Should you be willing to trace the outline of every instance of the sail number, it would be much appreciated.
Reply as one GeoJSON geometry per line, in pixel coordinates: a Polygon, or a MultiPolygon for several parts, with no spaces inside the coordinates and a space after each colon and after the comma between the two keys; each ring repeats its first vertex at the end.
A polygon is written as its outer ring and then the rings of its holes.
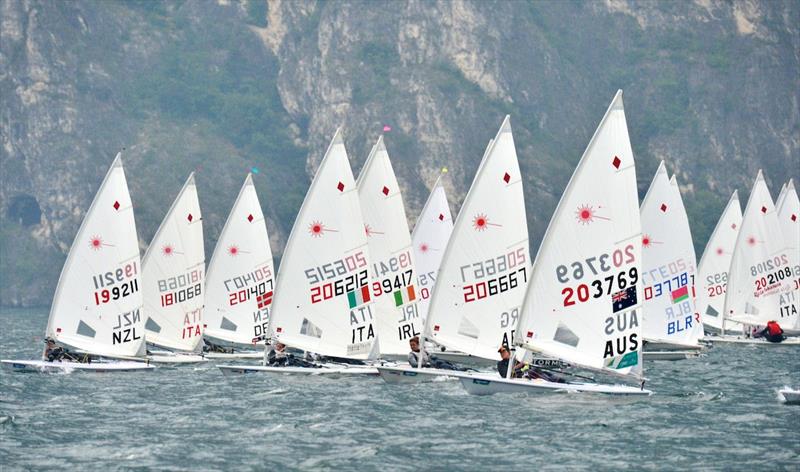
{"type": "MultiPolygon", "coordinates": [[[[759,263],[755,265],[751,266],[751,275],[754,276],[773,270],[785,264],[788,264],[788,260],[787,255],[783,254],[759,263]]],[[[791,268],[789,274],[791,276],[791,268]]]]}
{"type": "Polygon", "coordinates": [[[784,268],[756,279],[755,278],[756,291],[764,291],[779,283],[781,281],[785,279],[791,278],[792,274],[791,268],[787,266],[784,268]]]}
{"type": "Polygon", "coordinates": [[[413,277],[413,271],[410,269],[402,273],[372,283],[373,292],[373,296],[378,297],[385,293],[388,294],[407,286],[410,285],[413,277]]]}
{"type": "Polygon", "coordinates": [[[527,265],[526,248],[523,246],[501,255],[487,260],[465,265],[460,267],[462,282],[466,282],[468,277],[477,280],[496,275],[512,269],[522,264],[527,265]]]}
{"type": "Polygon", "coordinates": [[[271,303],[271,293],[273,289],[273,280],[269,279],[255,286],[247,288],[234,292],[228,294],[230,306],[234,306],[240,303],[246,302],[254,297],[257,297],[266,293],[269,292],[268,300],[264,300],[263,302],[259,302],[259,309],[271,303]]]}
{"type": "Polygon", "coordinates": [[[688,272],[684,272],[676,276],[644,288],[644,295],[646,300],[666,294],[671,295],[672,291],[687,285],[691,283],[692,289],[692,295],[694,298],[694,274],[690,275],[688,272]]]}
{"type": "Polygon", "coordinates": [[[158,284],[159,292],[173,291],[178,288],[182,288],[202,281],[203,277],[203,269],[194,269],[183,274],[173,277],[158,280],[158,284]]]}
{"type": "Polygon", "coordinates": [[[260,282],[266,279],[272,279],[273,276],[271,266],[271,262],[267,262],[262,266],[257,268],[253,271],[224,281],[226,291],[230,293],[232,289],[229,287],[229,283],[233,283],[235,289],[242,289],[247,287],[251,284],[260,282]]]}
{"type": "Polygon", "coordinates": [[[463,286],[463,294],[465,303],[483,299],[489,296],[493,296],[515,288],[521,283],[524,285],[527,281],[527,271],[526,267],[522,267],[515,271],[489,280],[463,286]]]}
{"type": "Polygon", "coordinates": [[[582,279],[586,274],[586,268],[588,268],[594,276],[611,271],[613,267],[617,268],[635,262],[634,245],[630,244],[623,249],[617,249],[610,254],[601,254],[600,256],[587,258],[582,261],[576,261],[567,265],[560,265],[556,267],[556,274],[557,278],[560,283],[567,283],[572,280],[577,281],[582,279]]]}
{"type": "Polygon", "coordinates": [[[391,272],[393,273],[403,269],[411,267],[411,260],[410,251],[406,251],[396,256],[392,256],[387,260],[373,263],[373,269],[376,278],[391,272]]]}
{"type": "Polygon", "coordinates": [[[563,303],[564,307],[572,306],[578,303],[586,302],[592,298],[596,299],[625,289],[630,286],[635,286],[639,279],[638,271],[636,267],[632,267],[631,269],[610,275],[602,279],[595,280],[588,284],[580,284],[576,287],[566,287],[562,289],[563,303]]]}
{"type": "Polygon", "coordinates": [[[120,299],[121,298],[132,294],[138,292],[138,279],[134,279],[121,285],[112,287],[111,289],[104,289],[94,292],[94,296],[96,305],[99,305],[120,299]]]}
{"type": "Polygon", "coordinates": [[[368,272],[366,269],[354,274],[350,275],[341,279],[321,285],[311,286],[311,303],[313,304],[339,296],[346,294],[367,285],[369,280],[368,272]]]}
{"type": "Polygon", "coordinates": [[[169,292],[165,294],[161,295],[160,299],[162,308],[177,303],[181,303],[191,299],[202,294],[202,284],[198,283],[192,286],[173,292],[169,292]]]}
{"type": "Polygon", "coordinates": [[[339,260],[316,267],[305,269],[304,272],[310,285],[316,284],[322,281],[335,278],[346,274],[355,270],[366,266],[367,262],[363,252],[360,251],[343,259],[339,260]]]}

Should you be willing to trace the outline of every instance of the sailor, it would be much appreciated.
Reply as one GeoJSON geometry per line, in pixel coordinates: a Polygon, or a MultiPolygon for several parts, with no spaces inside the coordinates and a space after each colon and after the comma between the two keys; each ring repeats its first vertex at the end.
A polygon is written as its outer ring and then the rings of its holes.
{"type": "Polygon", "coordinates": [[[270,366],[283,366],[287,365],[288,358],[288,354],[285,352],[286,346],[285,344],[278,342],[269,350],[267,361],[270,366]]]}
{"type": "MultiPolygon", "coordinates": [[[[511,377],[516,378],[526,378],[531,380],[540,379],[550,382],[565,383],[564,379],[560,377],[533,366],[527,363],[521,362],[515,362],[511,377]]],[[[507,377],[509,365],[511,358],[510,350],[505,345],[501,345],[498,351],[501,356],[501,361],[498,362],[497,367],[499,373],[503,378],[507,377]]]]}
{"type": "Polygon", "coordinates": [[[53,362],[56,360],[60,360],[64,357],[65,353],[64,349],[61,347],[56,345],[56,343],[54,339],[48,337],[45,339],[46,345],[43,357],[49,362],[53,362]]]}
{"type": "Polygon", "coordinates": [[[414,337],[409,340],[409,343],[411,350],[408,355],[408,361],[412,368],[423,367],[431,367],[431,359],[429,355],[425,350],[420,348],[420,342],[419,337],[414,337]],[[421,364],[419,363],[421,358],[421,364]]]}
{"type": "Polygon", "coordinates": [[[759,337],[764,337],[767,341],[775,343],[780,343],[785,339],[784,335],[784,331],[776,321],[772,320],[767,323],[765,328],[759,332],[759,337]]]}

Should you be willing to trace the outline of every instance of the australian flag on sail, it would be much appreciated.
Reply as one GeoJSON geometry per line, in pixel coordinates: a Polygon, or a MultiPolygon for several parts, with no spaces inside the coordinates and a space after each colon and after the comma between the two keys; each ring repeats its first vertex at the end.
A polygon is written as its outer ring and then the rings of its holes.
{"type": "Polygon", "coordinates": [[[624,310],[637,304],[637,300],[636,285],[612,294],[612,309],[614,313],[624,310]]]}

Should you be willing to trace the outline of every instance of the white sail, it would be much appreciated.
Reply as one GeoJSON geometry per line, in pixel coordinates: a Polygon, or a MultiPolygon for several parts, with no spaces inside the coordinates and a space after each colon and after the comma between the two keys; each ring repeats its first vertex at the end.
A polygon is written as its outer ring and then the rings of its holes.
{"type": "Polygon", "coordinates": [[[791,311],[791,302],[785,305],[786,311],[782,305],[783,297],[790,296],[793,282],[793,262],[783,237],[781,227],[767,186],[761,171],[759,171],[745,210],[741,228],[737,240],[729,271],[725,310],[727,317],[746,324],[762,326],[771,320],[777,321],[783,326],[794,326],[798,315],[791,311]]]}
{"type": "Polygon", "coordinates": [[[742,214],[737,191],[734,191],[706,245],[698,267],[698,278],[697,309],[701,316],[702,323],[716,330],[741,330],[741,324],[726,320],[723,327],[724,303],[728,277],[728,271],[742,220],[742,214]]]}
{"type": "Polygon", "coordinates": [[[444,187],[441,183],[441,176],[435,183],[428,199],[425,204],[413,230],[412,237],[415,264],[419,289],[419,299],[417,306],[423,325],[427,316],[430,299],[442,259],[453,229],[453,222],[444,187]]]}
{"type": "Polygon", "coordinates": [[[454,229],[441,263],[426,322],[426,334],[436,342],[449,348],[484,358],[499,359],[498,348],[501,344],[510,345],[528,277],[530,263],[527,224],[522,183],[509,117],[506,117],[493,142],[485,155],[454,224],[454,229]]]}
{"type": "Polygon", "coordinates": [[[679,226],[676,232],[682,245],[682,252],[686,254],[689,259],[692,263],[694,270],[690,279],[690,289],[691,305],[694,312],[694,321],[692,327],[692,333],[688,335],[689,339],[693,340],[692,345],[697,346],[700,339],[704,336],[703,319],[702,312],[699,311],[697,303],[697,262],[693,239],[691,232],[691,227],[675,173],[670,178],[670,184],[674,192],[679,203],[679,213],[682,222],[679,226]]]}
{"type": "Polygon", "coordinates": [[[567,186],[546,232],[533,267],[518,328],[522,347],[582,366],[623,376],[640,377],[642,370],[641,352],[642,342],[639,308],[643,296],[641,277],[641,231],[634,160],[629,139],[622,98],[622,91],[618,91],[606,112],[567,186]]]}
{"type": "Polygon", "coordinates": [[[642,310],[644,339],[679,345],[695,345],[702,334],[699,316],[696,312],[694,300],[695,294],[696,261],[688,221],[678,189],[671,185],[665,166],[662,160],[641,206],[642,246],[642,277],[644,299],[642,310]]]}
{"type": "MultiPolygon", "coordinates": [[[[783,294],[781,298],[781,311],[789,314],[793,314],[800,310],[800,202],[792,178],[787,185],[782,199],[778,207],[778,216],[792,267],[792,279],[789,285],[791,290],[783,294]]],[[[786,326],[785,330],[791,329],[796,332],[791,334],[800,334],[800,316],[795,315],[794,326],[786,326]]]]}
{"type": "Polygon", "coordinates": [[[202,219],[194,176],[192,172],[176,198],[154,236],[143,258],[143,285],[144,307],[146,318],[145,331],[147,343],[178,351],[194,352],[198,350],[202,341],[204,294],[205,260],[202,219]]]}
{"type": "Polygon", "coordinates": [[[788,185],[785,182],[781,187],[780,191],[777,198],[775,200],[775,205],[776,210],[780,213],[780,209],[786,195],[788,185]]]}
{"type": "Polygon", "coordinates": [[[121,158],[118,154],[105,177],[77,233],[61,273],[51,308],[46,335],[66,345],[94,354],[112,357],[144,356],[144,324],[142,316],[141,265],[133,210],[121,158]]]}
{"type": "Polygon", "coordinates": [[[374,327],[369,276],[370,258],[357,190],[341,134],[337,131],[323,159],[302,205],[288,240],[279,270],[270,322],[270,331],[279,342],[301,349],[329,356],[365,359],[369,356],[376,334],[374,327]]]}
{"type": "Polygon", "coordinates": [[[381,355],[402,355],[409,351],[408,340],[418,335],[423,327],[418,310],[419,289],[417,282],[410,235],[401,192],[387,151],[381,135],[371,152],[356,182],[367,238],[372,270],[370,274],[373,306],[381,355]]]}
{"type": "Polygon", "coordinates": [[[204,336],[211,339],[241,345],[261,341],[267,334],[269,316],[274,290],[274,274],[273,259],[266,224],[251,174],[248,174],[224,226],[209,264],[206,281],[205,330],[204,336]]]}

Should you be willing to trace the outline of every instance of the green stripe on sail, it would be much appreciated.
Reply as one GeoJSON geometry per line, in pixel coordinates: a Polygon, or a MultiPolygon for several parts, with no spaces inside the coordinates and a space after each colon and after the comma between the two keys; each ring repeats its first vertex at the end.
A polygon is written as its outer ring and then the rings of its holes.
{"type": "Polygon", "coordinates": [[[357,306],[357,302],[356,293],[355,291],[353,292],[348,292],[347,296],[348,298],[349,308],[353,308],[357,306]]]}
{"type": "Polygon", "coordinates": [[[401,306],[403,303],[402,291],[397,291],[392,295],[394,295],[394,299],[396,306],[401,306]]]}

